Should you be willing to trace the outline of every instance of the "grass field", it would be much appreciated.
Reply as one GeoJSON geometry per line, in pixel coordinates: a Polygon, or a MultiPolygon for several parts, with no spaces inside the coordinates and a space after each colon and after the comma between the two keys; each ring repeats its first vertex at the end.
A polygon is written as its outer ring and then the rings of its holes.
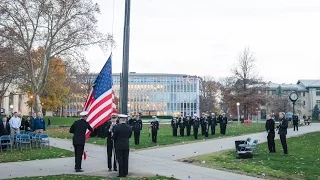
{"type": "MultiPolygon", "coordinates": [[[[145,124],[141,133],[140,140],[140,145],[134,145],[134,140],[133,135],[130,140],[130,144],[132,149],[139,149],[157,146],[172,145],[170,144],[184,143],[192,141],[196,141],[193,136],[193,132],[191,130],[191,136],[177,137],[172,137],[172,129],[170,125],[166,125],[164,124],[160,125],[160,128],[158,132],[158,144],[153,144],[150,137],[148,135],[148,125],[145,124]]],[[[254,123],[251,125],[247,125],[234,123],[236,124],[228,125],[226,135],[224,136],[220,135],[220,129],[217,125],[216,131],[216,135],[213,136],[211,135],[207,138],[201,135],[201,130],[199,129],[198,141],[204,139],[209,139],[230,136],[235,136],[252,133],[261,132],[265,130],[264,123],[254,123]]],[[[72,134],[69,133],[69,128],[48,128],[46,132],[49,136],[58,138],[67,139],[72,138],[72,134]]],[[[106,140],[101,138],[89,138],[88,142],[101,145],[106,145],[106,140]]]]}
{"type": "Polygon", "coordinates": [[[302,180],[300,179],[309,180],[320,180],[320,173],[319,169],[320,165],[320,140],[319,142],[320,132],[316,132],[314,133],[310,133],[302,136],[290,138],[287,141],[289,154],[284,156],[282,153],[282,147],[279,140],[276,141],[276,146],[277,154],[269,154],[267,148],[267,144],[265,143],[258,145],[258,149],[253,158],[251,159],[236,159],[237,155],[235,150],[231,150],[212,154],[198,156],[191,159],[191,162],[197,165],[211,168],[220,169],[238,173],[270,179],[283,179],[302,180]],[[201,162],[205,161],[205,163],[201,162]]]}
{"type": "MultiPolygon", "coordinates": [[[[53,180],[79,180],[77,179],[86,180],[120,180],[120,178],[108,178],[99,176],[95,176],[79,175],[58,175],[54,176],[45,176],[33,177],[15,178],[10,180],[34,180],[38,179],[53,180]]],[[[175,180],[174,178],[170,178],[159,176],[154,176],[156,177],[151,177],[133,178],[121,178],[123,180],[175,180]]]]}
{"type": "Polygon", "coordinates": [[[37,160],[46,159],[61,158],[68,157],[72,157],[74,153],[70,151],[53,147],[49,148],[37,149],[30,149],[22,150],[13,149],[13,151],[8,151],[0,152],[0,163],[11,162],[26,161],[37,160]]]}

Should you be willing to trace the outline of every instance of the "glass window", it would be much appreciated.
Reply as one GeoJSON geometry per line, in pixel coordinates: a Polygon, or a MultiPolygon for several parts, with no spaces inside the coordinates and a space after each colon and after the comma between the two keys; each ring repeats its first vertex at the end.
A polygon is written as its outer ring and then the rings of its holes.
{"type": "Polygon", "coordinates": [[[320,88],[317,88],[316,91],[316,96],[320,96],[320,88]]]}
{"type": "Polygon", "coordinates": [[[316,100],[316,104],[320,107],[320,100],[316,100]]]}

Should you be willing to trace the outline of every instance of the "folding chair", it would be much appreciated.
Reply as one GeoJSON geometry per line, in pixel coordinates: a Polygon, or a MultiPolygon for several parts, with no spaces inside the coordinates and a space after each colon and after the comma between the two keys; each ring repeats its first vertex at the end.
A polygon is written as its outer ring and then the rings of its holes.
{"type": "Polygon", "coordinates": [[[31,140],[29,135],[25,134],[24,134],[20,136],[20,142],[19,142],[21,150],[22,150],[22,145],[25,145],[26,148],[29,144],[30,150],[31,148],[31,140]]]}
{"type": "Polygon", "coordinates": [[[12,146],[11,137],[7,135],[3,136],[1,136],[0,139],[0,145],[1,153],[3,151],[2,146],[8,146],[6,147],[10,146],[10,150],[12,151],[12,146]]]}
{"type": "MultiPolygon", "coordinates": [[[[34,146],[35,148],[37,144],[36,134],[37,135],[36,133],[32,133],[31,136],[30,140],[31,138],[31,142],[34,146]]],[[[30,137],[30,134],[29,135],[30,137]]]]}
{"type": "Polygon", "coordinates": [[[26,134],[26,131],[24,130],[20,130],[20,134],[26,134]]]}
{"type": "Polygon", "coordinates": [[[16,149],[18,149],[18,148],[20,144],[20,140],[21,134],[15,134],[14,137],[14,141],[16,149]]]}
{"type": "Polygon", "coordinates": [[[48,144],[48,147],[50,147],[50,143],[49,136],[46,134],[40,134],[39,139],[39,144],[41,149],[42,147],[42,145],[48,144]]]}
{"type": "Polygon", "coordinates": [[[247,138],[244,144],[240,144],[239,146],[240,150],[244,150],[242,149],[244,148],[250,144],[251,138],[247,138]]]}

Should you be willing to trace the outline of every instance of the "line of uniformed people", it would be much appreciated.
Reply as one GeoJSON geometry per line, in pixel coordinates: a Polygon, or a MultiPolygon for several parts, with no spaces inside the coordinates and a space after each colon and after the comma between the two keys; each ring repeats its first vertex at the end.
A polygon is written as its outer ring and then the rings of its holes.
{"type": "Polygon", "coordinates": [[[184,136],[185,132],[185,128],[186,130],[186,135],[189,136],[191,135],[191,130],[193,127],[193,134],[195,139],[198,139],[198,130],[200,127],[201,131],[201,135],[202,135],[208,138],[209,134],[211,128],[211,135],[215,135],[216,127],[219,122],[220,126],[220,134],[225,135],[227,126],[228,120],[225,114],[226,113],[223,113],[217,117],[214,113],[210,113],[212,114],[210,116],[204,113],[201,114],[203,115],[199,118],[196,113],[192,119],[189,114],[185,117],[184,118],[182,112],[180,116],[181,117],[178,117],[174,116],[171,121],[172,132],[173,136],[177,136],[178,134],[178,130],[179,128],[180,136],[184,136]]]}

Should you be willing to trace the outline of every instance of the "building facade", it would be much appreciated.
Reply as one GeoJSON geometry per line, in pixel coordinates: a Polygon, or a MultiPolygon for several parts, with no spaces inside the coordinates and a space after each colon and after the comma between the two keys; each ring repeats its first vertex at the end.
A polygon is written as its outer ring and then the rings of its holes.
{"type": "MultiPolygon", "coordinates": [[[[128,92],[128,109],[129,113],[135,113],[140,112],[144,115],[170,116],[175,115],[180,115],[181,111],[185,116],[188,114],[192,116],[196,113],[199,114],[199,78],[183,74],[163,74],[141,73],[129,73],[128,92]]],[[[121,83],[120,74],[113,74],[113,81],[115,94],[120,100],[120,85],[121,83]]]]}
{"type": "MultiPolygon", "coordinates": [[[[278,89],[280,86],[283,93],[283,94],[289,98],[289,94],[294,91],[298,93],[299,97],[299,102],[300,102],[299,106],[296,107],[296,112],[299,116],[299,118],[302,118],[305,114],[307,117],[312,115],[313,108],[314,108],[316,104],[320,107],[320,80],[297,80],[299,81],[295,84],[282,84],[270,83],[268,84],[268,88],[267,95],[272,96],[272,95],[276,95],[278,89]]],[[[266,114],[276,113],[278,112],[271,112],[269,107],[266,105],[260,107],[261,110],[258,116],[259,119],[264,119],[266,118],[266,114]]],[[[288,113],[292,113],[292,111],[288,111],[290,112],[285,112],[288,113]]]]}

